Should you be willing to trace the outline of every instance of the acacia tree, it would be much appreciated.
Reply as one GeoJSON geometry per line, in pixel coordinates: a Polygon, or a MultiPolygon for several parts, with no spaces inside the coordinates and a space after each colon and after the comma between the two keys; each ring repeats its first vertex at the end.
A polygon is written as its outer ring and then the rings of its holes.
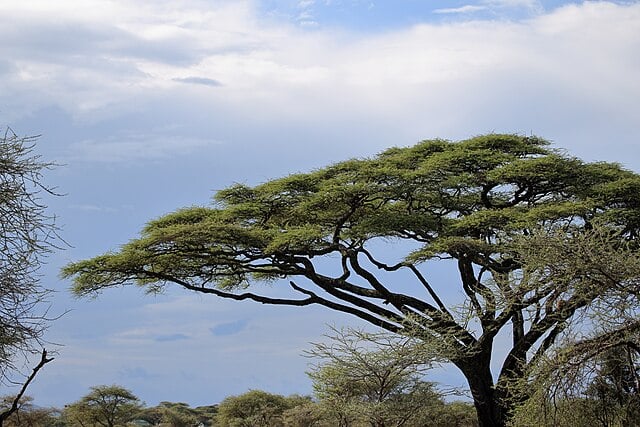
{"type": "Polygon", "coordinates": [[[519,251],[530,273],[540,275],[536,280],[563,286],[573,282],[573,287],[586,296],[596,293],[601,296],[593,299],[588,307],[566,324],[562,344],[528,365],[528,376],[517,384],[529,399],[518,407],[513,422],[519,426],[590,426],[594,425],[613,426],[640,425],[640,324],[638,317],[640,310],[640,254],[636,241],[622,239],[619,233],[598,226],[594,229],[569,237],[563,233],[549,234],[523,240],[528,246],[519,251]]]}
{"type": "Polygon", "coordinates": [[[8,128],[0,138],[0,384],[20,385],[14,376],[20,372],[18,360],[31,354],[41,353],[40,361],[29,375],[25,375],[20,389],[9,406],[0,411],[0,426],[11,416],[18,411],[26,389],[43,366],[54,359],[47,357],[47,352],[43,347],[42,337],[49,320],[43,307],[50,291],[40,283],[38,272],[44,257],[57,246],[59,239],[54,217],[50,216],[41,198],[43,194],[54,194],[53,190],[42,183],[42,172],[53,165],[42,161],[33,151],[36,137],[19,137],[8,128]]]}
{"type": "Polygon", "coordinates": [[[286,397],[278,394],[274,394],[259,390],[251,390],[240,395],[227,397],[218,405],[215,419],[216,425],[224,427],[283,427],[283,416],[286,411],[297,406],[301,406],[310,403],[310,399],[296,395],[286,397]]]}
{"type": "Polygon", "coordinates": [[[91,387],[91,391],[78,401],[66,406],[64,412],[65,418],[73,425],[78,425],[84,427],[94,427],[98,426],[107,427],[113,427],[126,425],[130,421],[141,411],[142,405],[138,397],[128,390],[122,387],[114,385],[108,386],[103,385],[91,387]]]}
{"type": "Polygon", "coordinates": [[[16,360],[19,355],[41,352],[43,333],[47,325],[46,309],[42,308],[49,292],[40,282],[38,272],[44,257],[59,244],[55,219],[49,215],[41,197],[47,194],[53,194],[52,189],[44,185],[42,173],[53,165],[41,160],[40,156],[33,153],[36,137],[19,137],[8,128],[0,139],[0,381],[6,383],[16,368],[16,360]]]}
{"type": "Polygon", "coordinates": [[[288,176],[253,187],[238,184],[217,193],[214,206],[185,208],[148,223],[140,236],[115,252],[71,264],[63,270],[63,276],[74,278],[76,294],[88,295],[113,286],[136,283],[154,292],[170,282],[190,290],[236,300],[251,300],[266,304],[302,306],[317,304],[356,316],[391,332],[411,335],[437,347],[466,376],[481,426],[504,426],[514,406],[527,398],[513,395],[512,382],[527,377],[528,365],[552,350],[571,320],[607,294],[620,278],[595,277],[589,288],[580,284],[593,279],[576,271],[575,280],[545,282],[544,275],[528,275],[513,243],[514,238],[565,231],[570,238],[592,228],[595,221],[619,231],[619,239],[637,239],[640,222],[640,177],[614,163],[586,163],[549,147],[547,142],[537,137],[491,134],[456,143],[442,140],[424,141],[410,148],[392,148],[373,158],[346,161],[313,172],[288,176]],[[500,332],[511,335],[511,345],[497,375],[491,372],[494,342],[500,332]],[[280,280],[291,288],[291,297],[274,297],[248,290],[261,282],[280,280]],[[447,258],[456,271],[446,277],[431,272],[433,264],[447,258]],[[464,310],[455,310],[449,297],[454,286],[465,294],[464,310]],[[395,241],[393,255],[379,248],[388,241],[395,241]]]}
{"type": "Polygon", "coordinates": [[[377,427],[413,425],[422,416],[429,414],[432,425],[437,425],[437,414],[444,406],[441,394],[434,389],[434,384],[423,381],[423,376],[431,366],[424,361],[429,361],[428,353],[412,339],[402,339],[388,333],[369,333],[355,329],[332,329],[332,334],[326,335],[328,342],[314,343],[310,350],[306,351],[305,355],[318,360],[311,368],[308,374],[313,381],[314,392],[320,403],[334,419],[336,425],[352,425],[352,420],[364,420],[371,426],[377,427]]]}
{"type": "MultiPolygon", "coordinates": [[[[57,427],[61,425],[60,412],[57,408],[45,408],[39,407],[33,404],[33,398],[29,396],[23,396],[19,401],[17,410],[1,422],[4,427],[57,427]]],[[[11,408],[14,404],[15,400],[15,396],[5,396],[0,398],[0,408],[11,408]]]]}

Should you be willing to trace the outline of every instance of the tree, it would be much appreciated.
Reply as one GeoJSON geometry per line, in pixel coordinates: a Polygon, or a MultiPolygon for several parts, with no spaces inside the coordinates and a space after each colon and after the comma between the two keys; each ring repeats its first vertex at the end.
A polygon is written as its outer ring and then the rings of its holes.
{"type": "Polygon", "coordinates": [[[103,385],[91,387],[91,391],[86,395],[76,402],[66,406],[64,413],[66,419],[73,425],[78,425],[83,427],[96,426],[110,427],[123,426],[136,417],[141,409],[142,405],[138,398],[128,390],[122,387],[114,385],[110,386],[103,385]]]}
{"type": "Polygon", "coordinates": [[[28,386],[42,367],[54,359],[47,357],[47,352],[43,347],[42,337],[48,323],[47,310],[42,308],[50,291],[41,285],[38,272],[44,257],[54,249],[59,241],[55,219],[47,213],[40,197],[44,194],[54,194],[52,189],[42,183],[42,172],[54,165],[41,161],[39,156],[33,153],[36,137],[19,137],[8,128],[0,139],[0,384],[21,385],[13,376],[20,372],[17,362],[20,357],[41,352],[41,360],[25,379],[13,401],[0,415],[0,425],[19,409],[19,404],[28,386]]]}
{"type": "Polygon", "coordinates": [[[419,344],[410,339],[400,339],[396,336],[382,333],[373,334],[353,329],[334,329],[327,342],[317,343],[305,354],[319,360],[308,373],[312,380],[315,394],[328,413],[333,414],[334,424],[347,426],[358,420],[363,420],[372,427],[413,425],[424,413],[431,413],[433,423],[436,414],[444,404],[441,395],[434,389],[434,385],[423,381],[423,377],[429,367],[429,358],[419,344]]]}
{"type": "Polygon", "coordinates": [[[612,231],[597,225],[589,231],[569,237],[564,233],[548,234],[522,240],[521,255],[530,275],[537,276],[536,281],[554,283],[556,287],[566,287],[591,300],[588,306],[570,321],[563,323],[563,338],[557,340],[558,344],[544,355],[540,354],[528,364],[526,377],[514,388],[528,399],[516,412],[512,425],[595,426],[640,425],[640,414],[636,408],[640,407],[640,323],[638,319],[640,304],[640,254],[637,249],[637,242],[623,239],[619,231],[612,231]]]}
{"type": "Polygon", "coordinates": [[[373,158],[346,161],[305,174],[296,174],[252,187],[238,184],[217,193],[215,206],[185,208],[148,223],[140,236],[115,252],[71,264],[63,269],[63,277],[73,277],[77,295],[90,295],[112,286],[135,283],[155,292],[171,282],[189,290],[236,300],[251,300],[266,304],[302,306],[317,304],[355,316],[391,332],[413,336],[433,346],[462,372],[468,382],[481,426],[505,426],[515,407],[527,400],[527,394],[516,395],[512,383],[528,378],[529,366],[554,350],[570,322],[602,301],[621,284],[602,275],[591,277],[577,269],[560,281],[545,281],[544,267],[529,274],[523,259],[524,239],[564,233],[568,244],[598,224],[605,229],[617,230],[619,239],[637,242],[640,223],[640,176],[612,163],[586,163],[549,147],[547,142],[537,137],[489,134],[456,143],[442,140],[424,141],[410,148],[392,148],[373,158]],[[248,290],[260,282],[287,281],[292,296],[276,298],[248,290]],[[491,373],[496,337],[507,334],[512,340],[498,373],[491,373]],[[430,275],[432,266],[439,262],[452,267],[450,276],[430,275]],[[451,300],[452,289],[461,289],[465,301],[451,300]],[[393,251],[381,250],[382,244],[393,245],[393,251]]]}
{"type": "Polygon", "coordinates": [[[511,425],[522,427],[528,426],[581,427],[601,426],[605,427],[640,426],[640,392],[638,380],[640,373],[640,354],[629,342],[620,344],[604,350],[596,356],[580,361],[578,365],[565,364],[562,372],[557,372],[558,376],[554,378],[546,378],[545,384],[537,386],[533,395],[526,403],[517,409],[511,425]]]}
{"type": "MultiPolygon", "coordinates": [[[[54,408],[43,408],[33,405],[33,398],[29,396],[23,396],[17,404],[17,410],[5,419],[3,421],[2,425],[6,427],[52,427],[60,425],[60,411],[54,408]]],[[[14,404],[15,396],[5,396],[0,399],[0,408],[11,408],[14,404]]]]}
{"type": "Polygon", "coordinates": [[[46,310],[40,309],[50,291],[41,285],[38,271],[46,255],[60,243],[54,218],[48,214],[46,207],[41,200],[42,194],[54,194],[52,189],[42,183],[42,173],[54,165],[43,161],[33,152],[36,137],[20,137],[7,129],[0,139],[0,341],[0,381],[5,382],[16,369],[15,360],[18,355],[40,352],[42,345],[41,339],[47,324],[46,310]]]}
{"type": "Polygon", "coordinates": [[[224,399],[218,406],[218,412],[216,418],[216,424],[225,427],[274,427],[283,426],[283,415],[285,411],[294,407],[308,403],[309,399],[302,398],[298,396],[287,397],[258,390],[252,390],[238,396],[230,396],[224,399]]]}
{"type": "Polygon", "coordinates": [[[175,427],[191,427],[198,424],[198,420],[197,413],[194,409],[190,408],[188,404],[184,403],[161,402],[157,407],[161,415],[160,426],[175,427]]]}
{"type": "Polygon", "coordinates": [[[0,427],[4,426],[6,420],[15,414],[17,419],[18,418],[17,414],[20,409],[25,406],[25,402],[28,402],[30,398],[25,396],[25,392],[38,373],[45,365],[53,360],[53,358],[47,358],[47,352],[44,348],[41,354],[41,358],[38,364],[33,369],[30,375],[26,379],[22,385],[18,393],[10,398],[6,396],[2,410],[0,413],[0,427]]]}

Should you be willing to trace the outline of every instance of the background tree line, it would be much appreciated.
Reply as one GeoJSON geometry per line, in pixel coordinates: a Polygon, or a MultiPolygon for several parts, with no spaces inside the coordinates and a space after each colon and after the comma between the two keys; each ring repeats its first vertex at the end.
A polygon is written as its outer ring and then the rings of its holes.
{"type": "Polygon", "coordinates": [[[87,395],[61,409],[45,409],[34,407],[30,399],[23,399],[18,410],[6,420],[5,426],[75,426],[88,427],[143,426],[190,427],[199,426],[256,427],[309,427],[352,426],[391,427],[431,425],[437,427],[459,426],[468,427],[477,425],[473,406],[468,402],[446,402],[444,393],[433,384],[424,380],[424,375],[430,366],[424,366],[422,350],[413,341],[401,340],[390,334],[373,334],[351,329],[332,329],[325,342],[314,344],[306,355],[317,360],[308,374],[313,381],[314,396],[284,396],[259,390],[251,390],[241,395],[228,397],[218,404],[194,408],[184,403],[162,402],[154,407],[145,407],[131,391],[117,385],[92,387],[87,395]]]}
{"type": "MultiPolygon", "coordinates": [[[[473,427],[478,425],[475,409],[469,401],[446,399],[452,395],[462,395],[465,391],[440,389],[438,385],[424,379],[432,365],[424,365],[425,358],[431,358],[433,364],[438,363],[421,342],[384,333],[368,333],[361,330],[332,328],[323,342],[315,343],[305,354],[315,360],[308,373],[313,382],[314,396],[284,396],[259,390],[252,390],[240,395],[228,397],[218,404],[193,408],[185,403],[162,402],[155,407],[147,407],[130,391],[117,385],[92,387],[88,394],[61,409],[36,407],[29,397],[21,399],[18,409],[5,420],[5,426],[59,427],[74,426],[88,427],[145,426],[183,427],[210,426],[241,427],[387,427],[473,427]]],[[[577,372],[565,372],[557,377],[543,376],[547,380],[532,392],[535,396],[518,406],[509,426],[623,427],[640,425],[640,392],[638,380],[640,373],[640,359],[630,346],[620,345],[601,353],[586,364],[576,365],[577,372]]],[[[0,403],[0,409],[8,407],[14,399],[12,395],[0,403]]]]}

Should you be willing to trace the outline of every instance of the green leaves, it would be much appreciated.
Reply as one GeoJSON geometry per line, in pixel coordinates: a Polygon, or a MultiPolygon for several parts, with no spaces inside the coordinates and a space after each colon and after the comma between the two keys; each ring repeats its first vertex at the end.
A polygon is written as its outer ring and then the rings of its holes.
{"type": "Polygon", "coordinates": [[[361,247],[369,239],[382,237],[413,240],[425,245],[406,259],[413,263],[437,256],[466,256],[477,259],[500,255],[503,243],[515,236],[544,224],[565,223],[583,224],[598,216],[638,229],[640,225],[640,178],[614,164],[603,163],[587,164],[549,148],[547,141],[536,137],[490,134],[457,143],[441,140],[424,141],[412,147],[388,149],[375,158],[350,160],[307,173],[295,174],[253,187],[237,184],[217,193],[214,206],[185,208],[150,222],[142,232],[141,237],[123,246],[120,251],[66,267],[62,275],[75,278],[77,293],[84,294],[133,280],[143,285],[168,280],[218,284],[223,287],[246,286],[253,280],[299,274],[308,268],[300,260],[361,247]]]}

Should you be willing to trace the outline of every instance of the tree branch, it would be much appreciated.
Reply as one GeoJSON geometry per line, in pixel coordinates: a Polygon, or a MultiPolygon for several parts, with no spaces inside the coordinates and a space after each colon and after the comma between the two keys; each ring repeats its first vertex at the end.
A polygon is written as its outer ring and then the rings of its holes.
{"type": "Polygon", "coordinates": [[[27,389],[29,385],[33,380],[44,365],[54,360],[54,358],[47,358],[47,353],[46,349],[42,349],[41,358],[38,364],[33,368],[32,372],[27,379],[14,399],[10,408],[1,413],[0,414],[0,427],[1,427],[6,419],[18,410],[19,406],[19,403],[27,389]]]}

